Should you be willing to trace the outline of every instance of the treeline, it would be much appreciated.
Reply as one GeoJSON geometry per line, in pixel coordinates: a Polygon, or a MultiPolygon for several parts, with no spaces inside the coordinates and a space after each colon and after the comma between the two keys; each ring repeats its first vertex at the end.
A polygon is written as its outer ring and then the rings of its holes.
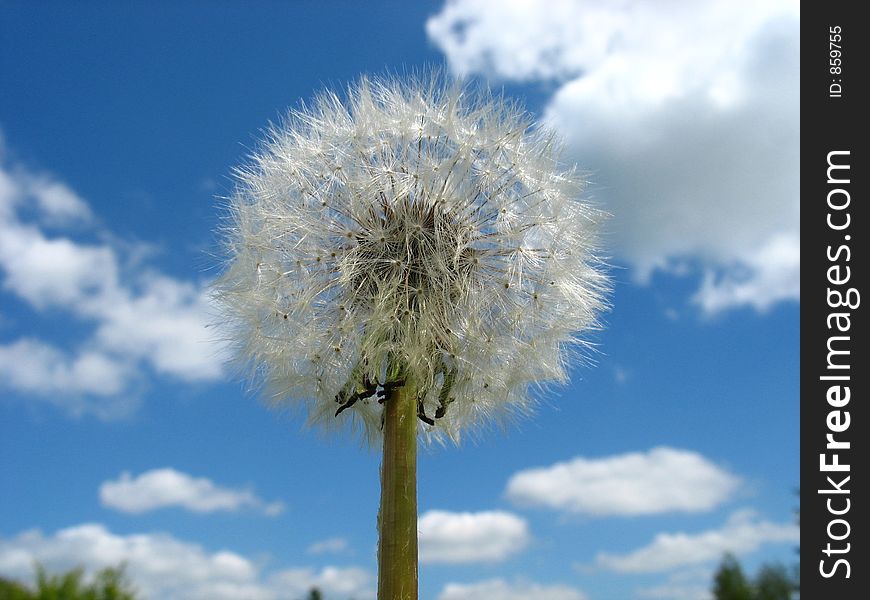
{"type": "Polygon", "coordinates": [[[107,568],[97,572],[90,581],[86,581],[84,568],[77,568],[61,574],[51,575],[40,565],[36,565],[36,581],[33,586],[26,586],[14,581],[0,577],[0,600],[140,600],[126,577],[124,567],[107,568]]]}
{"type": "Polygon", "coordinates": [[[718,569],[714,575],[712,592],[715,600],[792,600],[799,597],[799,582],[797,574],[797,568],[790,572],[786,567],[780,564],[766,564],[761,567],[754,578],[747,577],[739,563],[733,555],[728,554],[723,559],[718,569]]]}
{"type": "MultiPolygon", "coordinates": [[[[32,586],[27,586],[12,580],[0,577],[0,600],[141,600],[127,578],[124,566],[104,569],[96,573],[91,581],[86,581],[84,568],[76,568],[61,574],[50,575],[41,565],[37,564],[35,581],[32,586]]],[[[324,600],[319,589],[312,588],[304,600],[324,600]]]]}

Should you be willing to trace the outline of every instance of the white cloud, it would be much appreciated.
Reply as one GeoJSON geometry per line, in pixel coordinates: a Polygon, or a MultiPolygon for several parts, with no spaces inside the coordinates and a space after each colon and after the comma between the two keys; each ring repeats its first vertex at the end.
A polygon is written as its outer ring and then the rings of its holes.
{"type": "Polygon", "coordinates": [[[40,173],[0,162],[0,287],[21,299],[39,314],[54,318],[62,317],[93,331],[72,348],[61,347],[70,343],[59,330],[57,339],[22,338],[0,344],[0,373],[8,373],[0,385],[29,396],[45,399],[76,414],[93,413],[106,419],[127,414],[136,401],[130,398],[132,382],[141,376],[144,364],[157,372],[189,382],[214,380],[221,376],[223,361],[220,349],[206,328],[210,313],[205,284],[171,278],[148,266],[139,246],[110,241],[113,234],[96,226],[90,207],[66,185],[40,173]]]}
{"type": "Polygon", "coordinates": [[[0,378],[11,388],[31,394],[37,394],[75,414],[90,413],[105,418],[125,416],[135,408],[136,402],[128,396],[115,397],[123,392],[131,375],[129,365],[103,352],[82,349],[77,355],[71,355],[38,340],[27,338],[22,338],[8,345],[0,345],[0,378]]]}
{"type": "Polygon", "coordinates": [[[293,598],[306,593],[313,587],[317,587],[327,598],[332,597],[343,599],[348,598],[374,598],[373,583],[373,578],[367,570],[357,567],[334,567],[330,566],[319,570],[308,568],[286,569],[279,572],[270,578],[271,585],[279,591],[279,598],[293,598]]]}
{"type": "Polygon", "coordinates": [[[369,572],[357,567],[292,568],[266,573],[261,565],[236,553],[225,550],[210,552],[198,545],[160,533],[121,535],[113,533],[100,524],[84,524],[57,531],[54,535],[47,536],[38,530],[30,530],[8,539],[0,538],[0,574],[26,581],[32,580],[33,561],[39,561],[51,572],[66,570],[80,565],[92,571],[126,562],[130,577],[144,598],[155,600],[278,600],[303,596],[312,587],[319,587],[326,597],[341,600],[351,597],[366,600],[374,598],[373,578],[369,572]]]}
{"type": "Polygon", "coordinates": [[[673,2],[646,3],[636,0],[617,4],[578,0],[553,0],[545,8],[519,0],[452,0],[426,24],[431,39],[443,50],[453,70],[521,81],[554,80],[558,84],[545,109],[545,119],[565,137],[571,158],[590,172],[595,194],[614,215],[612,240],[618,256],[632,265],[639,280],[645,280],[656,270],[670,271],[676,263],[690,260],[706,280],[695,301],[708,313],[745,304],[759,309],[799,297],[798,254],[792,242],[799,239],[799,4],[796,0],[673,2]],[[768,262],[765,254],[783,252],[768,262]]]}
{"type": "Polygon", "coordinates": [[[713,314],[732,306],[745,305],[752,306],[759,311],[764,311],[781,299],[799,297],[800,287],[800,239],[795,235],[774,236],[754,253],[747,253],[742,262],[738,262],[729,269],[719,270],[707,269],[701,287],[693,299],[707,314],[713,314]]]}
{"type": "Polygon", "coordinates": [[[346,552],[349,548],[348,542],[345,538],[335,537],[316,542],[308,546],[307,553],[315,555],[329,553],[341,553],[346,552]]]}
{"type": "Polygon", "coordinates": [[[539,600],[586,600],[587,596],[575,588],[566,585],[556,584],[540,584],[523,581],[507,582],[502,579],[493,579],[470,584],[447,583],[437,600],[526,600],[530,599],[539,600]]]}
{"type": "Polygon", "coordinates": [[[222,511],[237,511],[243,509],[252,509],[260,511],[270,516],[274,516],[284,511],[281,502],[266,503],[249,490],[236,490],[219,486],[206,478],[196,478],[171,468],[149,470],[134,478],[126,471],[116,480],[103,482],[99,491],[102,504],[107,507],[129,513],[141,513],[167,507],[181,507],[196,512],[204,513],[222,511]]]}
{"type": "Polygon", "coordinates": [[[491,74],[502,78],[523,81],[537,79],[560,78],[576,74],[589,63],[589,58],[603,55],[612,24],[607,21],[619,16],[595,2],[583,7],[579,2],[550,1],[544,11],[540,5],[520,0],[448,0],[441,12],[431,17],[426,24],[427,34],[446,55],[452,70],[463,75],[478,73],[491,74]]]}
{"type": "Polygon", "coordinates": [[[137,294],[125,294],[121,301],[107,304],[101,314],[102,318],[96,334],[97,341],[103,346],[121,354],[145,360],[159,372],[188,381],[206,381],[220,377],[224,360],[207,331],[210,310],[207,292],[202,285],[181,281],[152,272],[143,274],[140,280],[141,292],[137,294]]]}
{"type": "Polygon", "coordinates": [[[21,203],[25,198],[35,203],[38,215],[43,223],[58,226],[88,223],[93,217],[88,204],[66,185],[53,179],[45,174],[35,174],[23,169],[11,169],[7,172],[5,165],[5,141],[2,131],[0,131],[0,221],[9,216],[9,210],[13,204],[21,203]]]}
{"type": "Polygon", "coordinates": [[[457,513],[433,510],[423,514],[418,521],[419,543],[419,555],[421,563],[456,563],[497,562],[505,559],[523,549],[530,540],[528,525],[525,520],[511,513],[502,511],[488,511],[473,513],[457,513]]]}
{"type": "Polygon", "coordinates": [[[35,225],[27,225],[16,220],[11,220],[1,224],[3,236],[0,242],[0,266],[4,271],[3,286],[39,310],[51,307],[65,307],[79,314],[97,317],[100,309],[114,300],[119,287],[119,269],[115,253],[110,247],[76,243],[66,238],[48,238],[44,232],[35,225]]]}
{"type": "Polygon", "coordinates": [[[795,543],[799,541],[799,527],[790,523],[778,523],[762,520],[752,511],[747,510],[734,513],[723,527],[695,534],[679,533],[659,533],[650,544],[627,554],[617,554],[601,553],[596,556],[595,564],[601,568],[623,573],[636,573],[664,571],[688,565],[694,565],[720,559],[724,553],[744,554],[757,550],[760,546],[770,543],[795,543]]]}
{"type": "Polygon", "coordinates": [[[38,202],[41,214],[48,224],[57,225],[64,225],[89,222],[93,216],[87,203],[65,184],[41,176],[30,181],[29,192],[38,202]]]}
{"type": "Polygon", "coordinates": [[[537,506],[596,516],[617,516],[646,515],[674,511],[697,512],[712,509],[729,499],[740,486],[740,479],[709,461],[698,453],[659,446],[645,453],[636,452],[595,459],[580,457],[550,466],[519,471],[510,478],[506,491],[507,497],[518,505],[537,506]]]}

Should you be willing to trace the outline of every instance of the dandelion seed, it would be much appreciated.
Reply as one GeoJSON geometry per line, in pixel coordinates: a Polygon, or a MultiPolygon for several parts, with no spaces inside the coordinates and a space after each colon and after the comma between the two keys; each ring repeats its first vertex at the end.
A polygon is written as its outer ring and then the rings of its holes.
{"type": "MultiPolygon", "coordinates": [[[[312,423],[335,424],[336,395],[353,379],[385,382],[392,365],[400,364],[405,375],[414,381],[428,415],[439,409],[440,381],[453,371],[450,408],[426,434],[452,437],[497,415],[528,412],[531,385],[565,382],[567,358],[581,339],[578,334],[595,327],[607,284],[595,251],[599,212],[578,200],[583,184],[572,170],[561,169],[551,133],[533,126],[525,114],[506,100],[434,78],[430,80],[363,79],[349,90],[345,101],[328,91],[269,130],[269,137],[246,166],[237,169],[238,183],[224,232],[230,263],[215,290],[240,361],[250,365],[276,402],[306,403],[312,423]],[[284,320],[263,319],[264,308],[284,306],[284,320]],[[282,276],[260,277],[261,265],[269,265],[282,276]],[[325,354],[339,354],[330,361],[311,360],[325,354]],[[337,339],[334,332],[340,322],[346,333],[337,339]],[[503,383],[498,386],[482,385],[484,378],[503,383]],[[324,352],[339,345],[342,352],[324,352]]],[[[356,418],[372,441],[380,436],[380,403],[360,404],[342,414],[342,418],[356,418]]]]}

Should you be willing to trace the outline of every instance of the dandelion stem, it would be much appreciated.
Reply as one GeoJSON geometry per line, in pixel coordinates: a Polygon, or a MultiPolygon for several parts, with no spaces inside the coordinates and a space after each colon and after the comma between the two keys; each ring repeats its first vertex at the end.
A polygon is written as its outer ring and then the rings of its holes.
{"type": "Polygon", "coordinates": [[[378,558],[378,600],[417,600],[418,562],[417,537],[416,441],[417,419],[417,393],[414,385],[408,380],[404,385],[391,389],[387,395],[384,408],[383,456],[381,471],[381,497],[378,521],[379,535],[378,558]]]}

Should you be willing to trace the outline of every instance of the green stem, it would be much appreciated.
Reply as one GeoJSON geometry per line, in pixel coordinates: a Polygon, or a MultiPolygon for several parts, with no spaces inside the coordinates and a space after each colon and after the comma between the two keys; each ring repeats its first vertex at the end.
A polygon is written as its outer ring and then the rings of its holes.
{"type": "Polygon", "coordinates": [[[378,559],[378,600],[417,600],[418,563],[417,540],[416,440],[417,417],[416,391],[413,385],[408,383],[391,391],[385,400],[384,421],[383,461],[381,471],[381,500],[378,520],[379,532],[378,559]]]}

